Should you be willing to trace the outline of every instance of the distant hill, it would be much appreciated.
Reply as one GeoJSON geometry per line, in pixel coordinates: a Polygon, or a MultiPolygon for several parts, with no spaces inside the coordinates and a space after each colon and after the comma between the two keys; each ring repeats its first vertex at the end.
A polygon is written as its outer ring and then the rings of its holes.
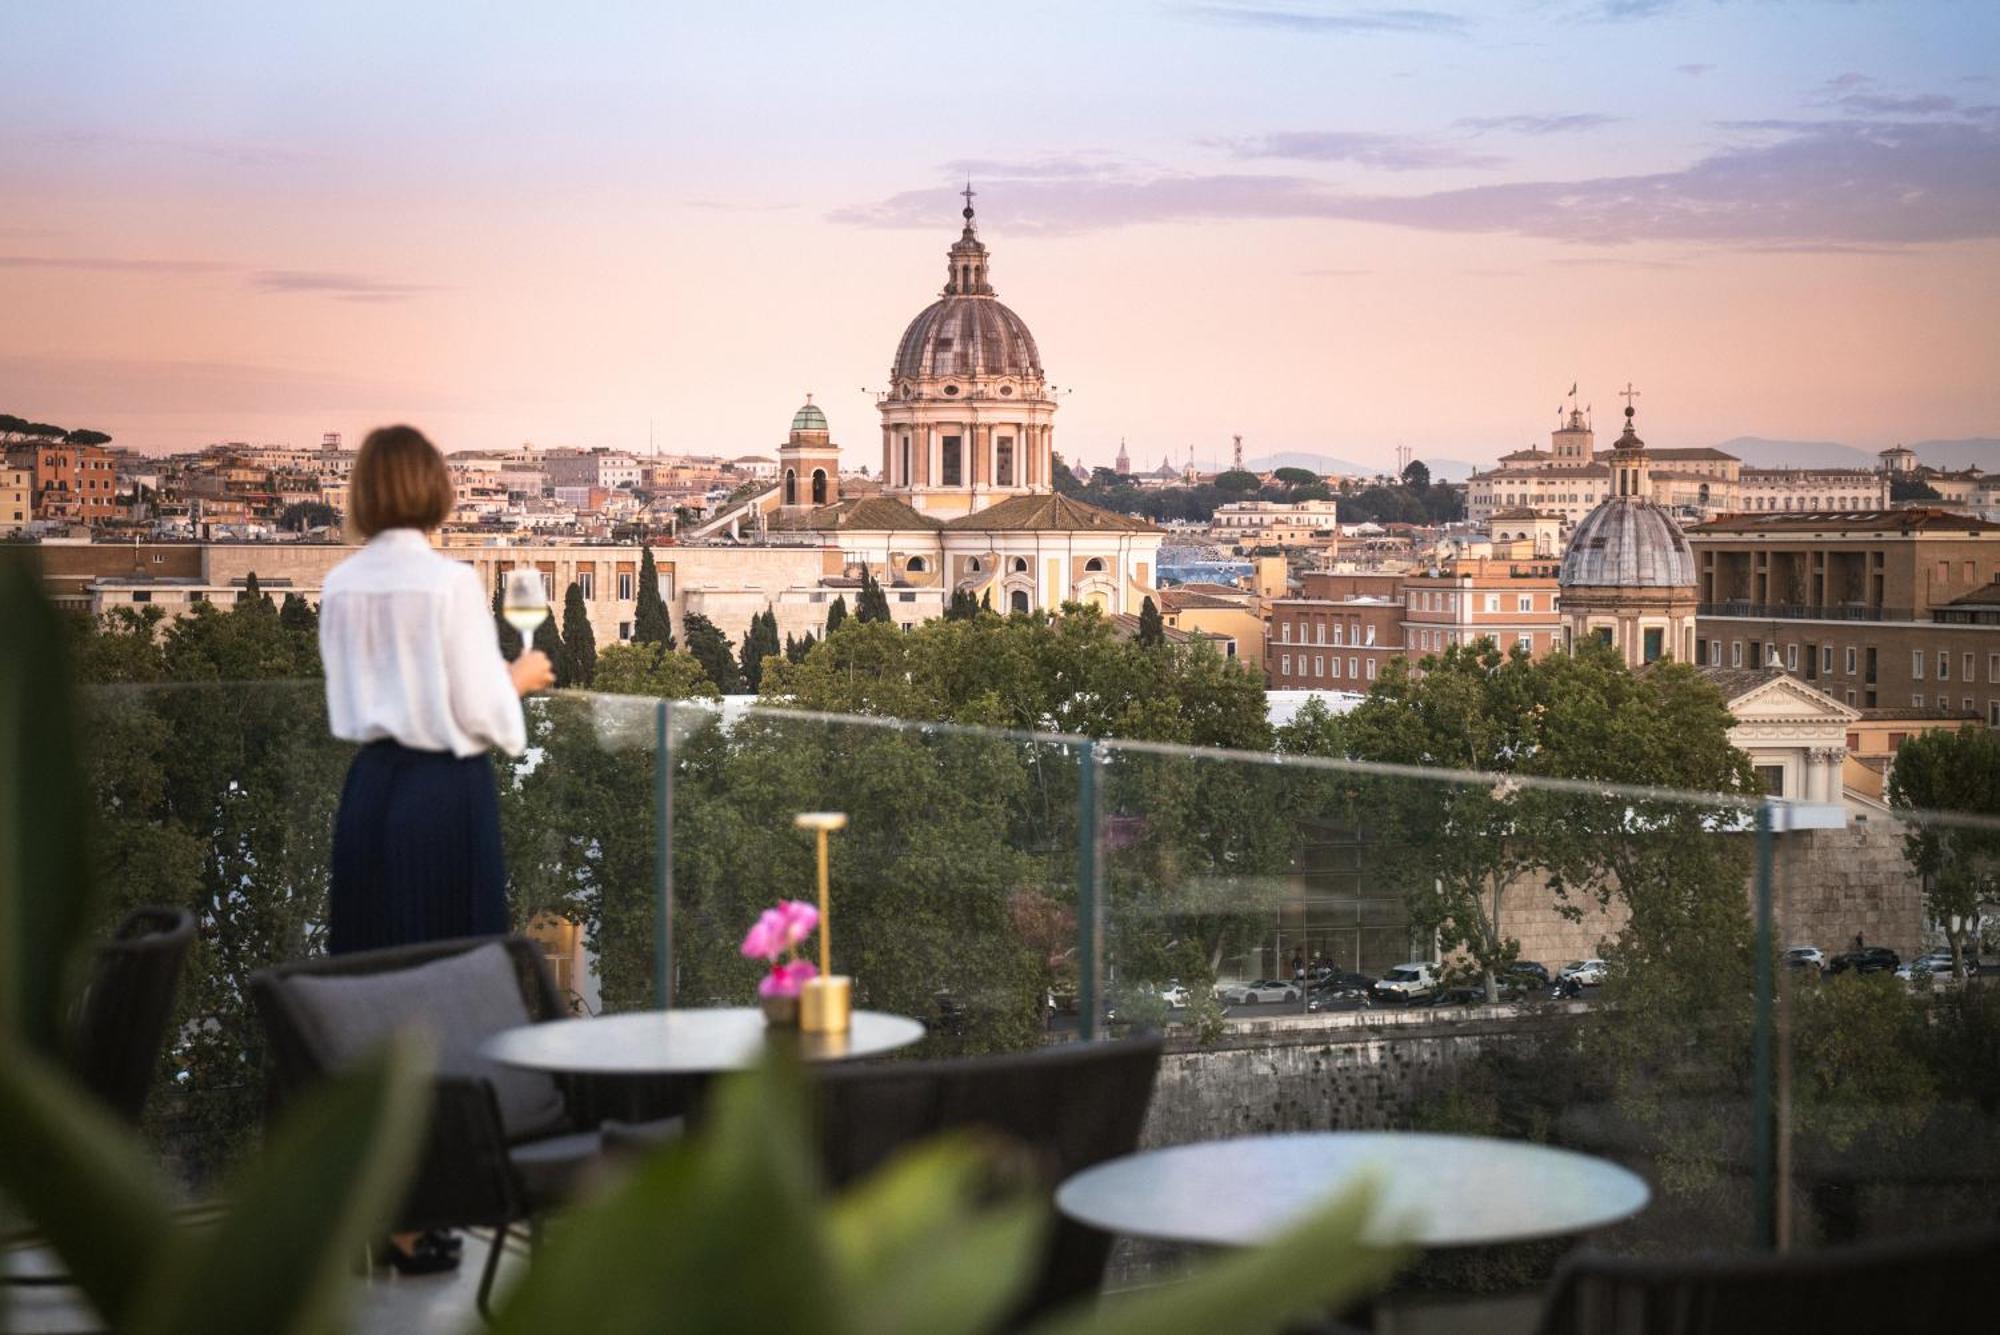
{"type": "Polygon", "coordinates": [[[1875,468],[1880,462],[1875,453],[1832,441],[1796,441],[1741,436],[1717,443],[1715,448],[1738,457],[1748,466],[1769,468],[1875,468]]]}
{"type": "MultiPolygon", "coordinates": [[[[1246,467],[1256,471],[1265,471],[1281,467],[1305,468],[1322,474],[1358,475],[1366,477],[1393,471],[1392,464],[1369,465],[1335,457],[1302,452],[1283,452],[1246,461],[1246,467]]],[[[1419,457],[1430,470],[1434,480],[1461,482],[1479,466],[1460,460],[1443,458],[1435,459],[1419,457]]]]}
{"type": "Polygon", "coordinates": [[[1910,447],[1917,455],[1921,463],[1947,469],[1959,469],[1975,465],[1989,472],[2000,471],[2000,439],[1980,437],[1910,442],[1910,447]]]}

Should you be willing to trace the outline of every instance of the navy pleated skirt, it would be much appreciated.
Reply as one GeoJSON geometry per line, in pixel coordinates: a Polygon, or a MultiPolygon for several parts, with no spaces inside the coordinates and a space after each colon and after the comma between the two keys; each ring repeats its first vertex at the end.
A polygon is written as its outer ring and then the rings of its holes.
{"type": "Polygon", "coordinates": [[[414,750],[391,740],[365,745],[350,766],[336,819],[331,857],[329,952],[342,953],[466,936],[500,934],[509,928],[496,783],[488,757],[414,750]]]}

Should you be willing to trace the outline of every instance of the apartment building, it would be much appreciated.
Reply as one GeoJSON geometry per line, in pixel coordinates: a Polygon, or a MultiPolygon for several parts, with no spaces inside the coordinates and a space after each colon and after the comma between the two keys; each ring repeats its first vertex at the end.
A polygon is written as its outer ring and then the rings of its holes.
{"type": "Polygon", "coordinates": [[[1268,685],[1273,689],[1304,689],[1366,691],[1389,659],[1403,654],[1402,573],[1356,573],[1309,571],[1302,576],[1301,597],[1272,599],[1265,662],[1268,685]]]}
{"type": "Polygon", "coordinates": [[[0,463],[0,537],[16,535],[25,530],[33,518],[34,489],[32,468],[0,463]]]}
{"type": "Polygon", "coordinates": [[[2000,727],[2000,523],[1932,508],[1804,514],[1729,515],[1687,531],[1697,562],[1698,593],[1696,657],[1704,665],[1736,667],[1779,666],[1855,708],[1935,709],[1978,716],[2000,727]]]}
{"type": "Polygon", "coordinates": [[[1413,572],[1404,579],[1401,592],[1405,608],[1403,639],[1413,660],[1488,637],[1505,651],[1518,646],[1535,658],[1545,657],[1562,643],[1555,561],[1475,559],[1452,562],[1434,572],[1413,572]]]}

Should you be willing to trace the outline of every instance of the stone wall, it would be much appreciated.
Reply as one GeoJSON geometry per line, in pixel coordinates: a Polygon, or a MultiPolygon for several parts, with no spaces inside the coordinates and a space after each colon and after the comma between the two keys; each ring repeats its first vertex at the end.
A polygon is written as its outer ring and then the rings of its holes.
{"type": "Polygon", "coordinates": [[[1534,1028],[1563,1020],[1521,1016],[1509,1006],[1475,1011],[1387,1010],[1287,1018],[1234,1027],[1212,1048],[1177,1041],[1163,1058],[1141,1143],[1153,1147],[1272,1132],[1390,1128],[1407,1124],[1412,1112],[1450,1087],[1459,1068],[1488,1045],[1517,1038],[1534,1028]]]}
{"type": "Polygon", "coordinates": [[[1921,880],[1911,872],[1903,852],[1901,827],[1884,815],[1856,815],[1844,829],[1788,832],[1777,836],[1774,858],[1774,887],[1779,945],[1816,945],[1831,953],[1851,949],[1857,932],[1870,944],[1888,946],[1907,960],[1924,951],[1932,934],[1925,917],[1921,880]]]}

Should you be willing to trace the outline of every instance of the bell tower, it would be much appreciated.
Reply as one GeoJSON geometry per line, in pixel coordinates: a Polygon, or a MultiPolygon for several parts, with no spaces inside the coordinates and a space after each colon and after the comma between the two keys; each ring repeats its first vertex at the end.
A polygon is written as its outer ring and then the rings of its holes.
{"type": "Polygon", "coordinates": [[[827,419],[808,392],[804,405],[795,413],[787,441],[779,449],[780,506],[785,511],[798,512],[836,503],[839,496],[838,447],[831,442],[827,419]]]}

